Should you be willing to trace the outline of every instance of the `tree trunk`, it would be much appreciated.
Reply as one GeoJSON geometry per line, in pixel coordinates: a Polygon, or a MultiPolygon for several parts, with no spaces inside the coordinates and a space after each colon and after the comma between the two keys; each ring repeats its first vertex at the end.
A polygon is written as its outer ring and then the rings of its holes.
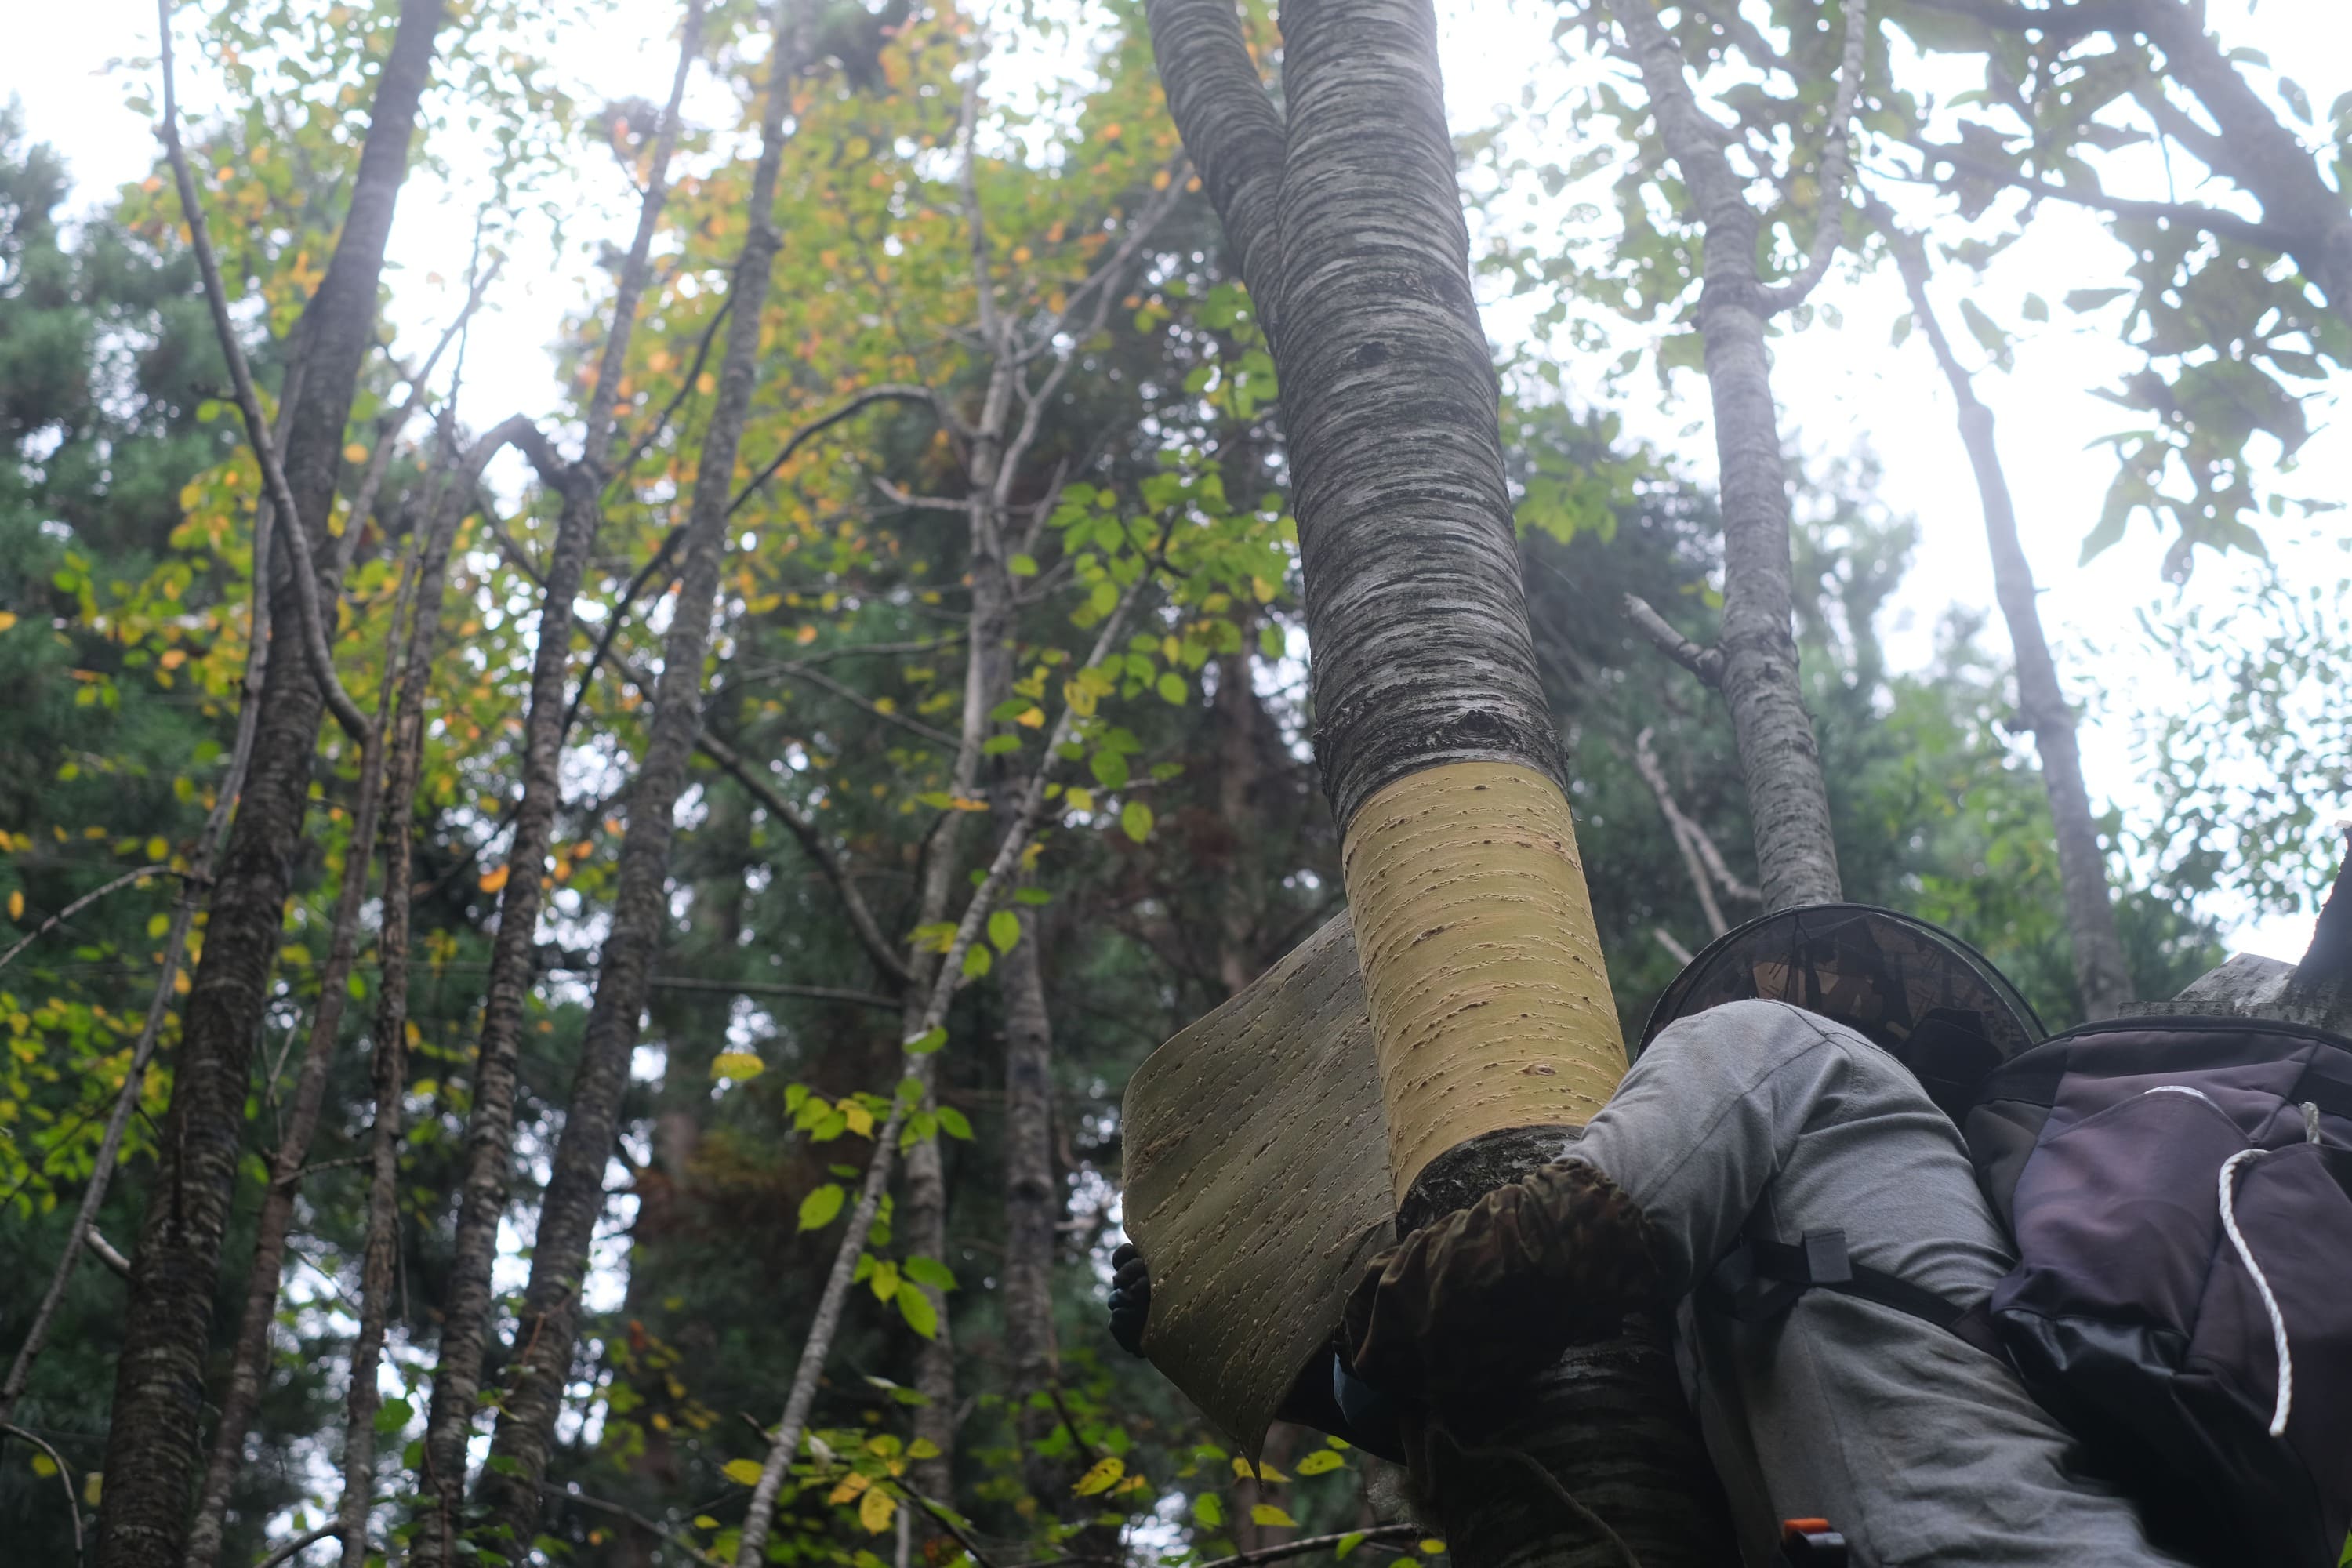
{"type": "Polygon", "coordinates": [[[447,558],[457,528],[471,504],[481,468],[504,442],[504,429],[477,444],[433,497],[421,558],[399,707],[389,735],[383,844],[386,879],[378,942],[379,990],[373,1028],[372,1076],[375,1104],[368,1155],[370,1175],[359,1328],[352,1352],[339,1521],[342,1568],[362,1568],[367,1552],[366,1529],[374,1487],[374,1417],[380,1404],[376,1376],[385,1333],[398,1246],[397,1184],[406,1039],[415,803],[420,775],[425,700],[438,639],[447,558]]]}
{"type": "MultiPolygon", "coordinates": [[[[173,1088],[133,1270],[108,1442],[98,1557],[102,1568],[176,1568],[184,1546],[190,1480],[201,1451],[202,1372],[221,1247],[241,1154],[253,1042],[260,1026],[280,933],[290,870],[302,832],[324,693],[301,658],[273,659],[261,699],[253,763],[210,903],[205,943],[185,1009],[173,1088]]],[[[344,228],[321,285],[308,308],[305,384],[289,426],[283,467],[298,514],[279,521],[324,544],[359,369],[373,343],[381,268],[442,14],[442,0],[404,0],[393,45],[382,68],[344,228]]],[[[292,627],[301,613],[291,580],[273,591],[272,622],[292,627]]],[[[321,602],[333,603],[334,583],[319,584],[321,602]]]]}
{"type": "Polygon", "coordinates": [[[2021,716],[2035,738],[2053,826],[2076,983],[2087,1019],[2113,1018],[2132,999],[2130,979],[2114,915],[2104,856],[2083,775],[2073,710],[2062,689],[2038,614],[2037,590],[2019,538],[2014,505],[1995,444],[1993,415],[1975,395],[1971,378],[1956,355],[1927,296],[1928,260],[1920,240],[1895,226],[1891,213],[1874,200],[1871,214],[1888,238],[1909,296],[1915,320],[1932,350],[1958,405],[1958,421],[1982,505],[2000,605],[2012,643],[2021,716]]]}
{"type": "Polygon", "coordinates": [[[265,1188],[247,1281],[244,1310],[184,1558],[189,1568],[213,1568],[222,1545],[230,1493],[244,1466],[244,1444],[268,1373],[270,1343],[296,1197],[324,1100],[328,1069],[340,1037],[383,789],[385,726],[395,690],[406,595],[421,582],[426,563],[419,560],[396,599],[374,726],[361,752],[358,793],[327,955],[292,1100],[265,1188]]]}
{"type": "MultiPolygon", "coordinates": [[[[1167,98],[1268,330],[1280,378],[1313,647],[1314,751],[1343,839],[1342,858],[1380,1056],[1401,1228],[1442,1215],[1521,1174],[1601,1104],[1624,1067],[1563,795],[1564,761],[1534,664],[1502,461],[1494,370],[1467,278],[1467,248],[1427,0],[1291,0],[1283,9],[1286,127],[1265,100],[1228,0],[1151,0],[1147,9],[1167,98]]],[[[1529,1443],[1651,1566],[1727,1561],[1720,1504],[1660,1337],[1653,1331],[1584,1351],[1500,1406],[1454,1418],[1455,1429],[1529,1443]]],[[[1559,1508],[1553,1488],[1513,1464],[1450,1465],[1424,1472],[1456,1560],[1465,1564],[1622,1563],[1621,1549],[1559,1508]]]]}
{"type": "Polygon", "coordinates": [[[1681,56],[1649,0],[1610,0],[1642,74],[1660,131],[1704,225],[1703,282],[1697,315],[1713,409],[1725,537],[1725,597],[1717,682],[1729,710],[1749,805],[1765,911],[1842,899],[1829,805],[1815,735],[1803,704],[1793,632],[1789,498],[1763,329],[1773,310],[1757,269],[1759,220],[1726,156],[1718,130],[1701,110],[1685,78],[1681,56]]]}
{"type": "Polygon", "coordinates": [[[762,313],[780,243],[772,215],[796,54],[789,0],[780,5],[763,112],[761,149],[751,183],[749,228],[731,283],[733,292],[717,394],[699,457],[683,545],[678,597],[666,642],[646,754],[631,793],[611,924],[601,956],[597,988],[534,1243],[531,1270],[518,1329],[520,1345],[481,1487],[489,1540],[512,1552],[532,1537],[554,1425],[575,1352],[581,1291],[593,1231],[605,1206],[604,1177],[655,959],[669,923],[667,889],[673,816],[695,745],[737,453],[756,383],[762,313]]]}
{"type": "MultiPolygon", "coordinates": [[[[660,125],[634,241],[619,277],[613,317],[587,411],[583,458],[567,468],[544,451],[534,455],[541,472],[562,493],[562,511],[546,574],[525,731],[522,778],[478,1041],[458,1208],[427,1427],[425,1490],[438,1517],[450,1517],[462,1502],[467,1447],[479,1399],[483,1361],[492,1314],[492,1270],[511,1181],[513,1119],[520,1037],[533,982],[537,923],[557,807],[575,599],[601,524],[601,495],[614,428],[614,410],[680,125],[679,108],[692,61],[699,50],[702,0],[689,0],[672,89],[660,125]]],[[[428,1529],[416,1542],[420,1563],[446,1562],[442,1533],[428,1529]]]]}

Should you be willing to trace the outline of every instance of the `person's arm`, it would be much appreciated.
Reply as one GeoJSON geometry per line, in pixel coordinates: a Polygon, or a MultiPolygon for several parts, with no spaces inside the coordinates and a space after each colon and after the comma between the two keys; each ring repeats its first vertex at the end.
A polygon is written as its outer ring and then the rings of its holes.
{"type": "Polygon", "coordinates": [[[1779,1003],[1752,1001],[1727,1005],[1680,1021],[1663,1031],[1631,1068],[1616,1093],[1564,1154],[1599,1168],[1642,1210],[1660,1244],[1660,1290],[1666,1300],[1679,1299],[1734,1244],[1747,1218],[1821,1105],[1850,1078],[1850,1047],[1811,1016],[1779,1003]]]}

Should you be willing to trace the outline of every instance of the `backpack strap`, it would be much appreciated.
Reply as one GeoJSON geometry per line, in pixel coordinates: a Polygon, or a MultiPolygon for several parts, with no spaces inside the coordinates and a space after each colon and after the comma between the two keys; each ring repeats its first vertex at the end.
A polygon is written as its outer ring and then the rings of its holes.
{"type": "Polygon", "coordinates": [[[1753,1232],[1722,1259],[1701,1288],[1702,1303],[1745,1323],[1770,1322],[1784,1315],[1805,1290],[1820,1288],[1889,1307],[1950,1332],[1978,1349],[2004,1361],[1986,1305],[1964,1306],[1889,1273],[1851,1263],[1843,1229],[1808,1231],[1798,1244],[1784,1243],[1753,1232]]]}

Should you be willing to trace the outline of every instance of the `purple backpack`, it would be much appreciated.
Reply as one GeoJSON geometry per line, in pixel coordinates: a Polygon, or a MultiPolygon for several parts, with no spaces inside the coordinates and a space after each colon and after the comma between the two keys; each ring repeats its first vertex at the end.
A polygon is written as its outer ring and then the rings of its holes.
{"type": "Polygon", "coordinates": [[[2352,1042],[2316,1030],[2249,1019],[2140,1017],[2077,1028],[2017,1056],[1986,1078],[1961,1125],[1985,1189],[2021,1254],[1988,1304],[1998,1342],[2043,1405],[2092,1444],[2141,1500],[2151,1529],[2208,1563],[2335,1565],[2352,1520],[2352,1042]]]}
{"type": "Polygon", "coordinates": [[[2210,1568],[2327,1568],[2338,1563],[2352,1518],[2352,1040],[2297,1026],[2229,1017],[2141,1017],[2084,1026],[2045,1040],[2031,1009],[1987,959],[1946,932],[1893,911],[1836,904],[1777,912],[1721,937],[1678,975],[1654,1010],[1643,1043],[1675,1017],[1758,995],[1802,1006],[1861,1032],[1905,1061],[1961,1129],[1986,1193],[2021,1257],[1987,1303],[1958,1304],[1848,1261],[1834,1232],[1790,1246],[1748,1243],[1717,1270],[1734,1296],[1776,1312],[1810,1287],[1856,1294],[1922,1316],[2007,1359],[2040,1402],[2084,1440],[2098,1469],[2137,1498],[2152,1535],[2210,1568]]]}

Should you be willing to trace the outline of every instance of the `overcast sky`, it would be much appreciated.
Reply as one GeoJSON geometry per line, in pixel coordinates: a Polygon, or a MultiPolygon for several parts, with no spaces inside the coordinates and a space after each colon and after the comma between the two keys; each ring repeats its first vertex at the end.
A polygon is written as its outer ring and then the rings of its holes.
{"type": "MultiPolygon", "coordinates": [[[[2143,520],[2125,542],[2082,568],[2074,561],[2114,469],[2108,455],[2085,446],[2125,422],[2121,411],[2092,395],[2134,359],[2112,327],[2082,327],[2062,311],[2020,349],[2013,373],[1980,375],[1978,392],[1994,409],[2025,538],[2070,692],[2092,703],[2083,739],[2093,795],[2144,814],[2148,794],[2136,783],[2130,717],[2200,701],[2197,692],[2158,685],[2134,613],[2147,605],[2178,603],[2157,573],[2164,544],[2143,520]]],[[[1874,452],[1883,467],[1882,500],[1921,523],[1919,558],[1895,604],[1890,651],[1900,666],[1922,663],[1948,605],[1990,606],[1992,590],[1977,501],[1944,390],[1918,341],[1894,349],[1887,328],[1905,307],[1892,274],[1855,282],[1834,274],[1816,298],[1839,308],[1843,328],[1813,327],[1776,345],[1776,386],[1790,430],[1815,455],[1874,452]]],[[[86,205],[147,172],[154,147],[149,125],[121,102],[138,73],[107,72],[110,58],[152,55],[156,12],[142,0],[13,5],[0,92],[22,99],[30,132],[65,153],[86,205]]],[[[585,298],[583,244],[623,237],[619,185],[608,160],[583,158],[571,253],[526,247],[509,262],[491,315],[476,330],[465,413],[475,418],[552,407],[558,395],[547,351],[565,306],[585,298]]],[[[1450,110],[1458,129],[1490,124],[1531,82],[1556,97],[1565,68],[1549,40],[1553,6],[1506,0],[1442,0],[1450,110]]],[[[471,231],[471,206],[462,194],[425,180],[405,194],[394,245],[394,313],[405,349],[429,338],[448,314],[471,231]]],[[[2352,87],[2352,3],[2320,0],[2214,0],[2211,17],[2226,39],[2286,64],[2319,107],[2352,87]]],[[[658,98],[668,79],[672,0],[614,0],[610,16],[572,33],[557,57],[583,102],[628,93],[658,98]]],[[[2018,326],[2021,298],[2117,281],[2121,256],[2089,218],[2053,211],[1974,289],[1994,317],[2018,326]]],[[[1684,375],[1664,407],[1648,383],[1623,409],[1629,426],[1684,458],[1693,475],[1712,475],[1703,382],[1684,375]]],[[[2289,486],[2295,493],[2352,499],[2352,445],[2336,427],[2341,377],[2289,486]]],[[[2343,515],[2278,527],[2272,547],[2282,571],[2336,581],[2347,572],[2343,515]]],[[[2215,906],[2242,946],[2291,959],[2307,939],[2308,919],[2250,920],[2227,901],[2215,906]]],[[[2244,591],[2257,569],[2207,554],[2187,591],[2191,600],[2217,604],[2244,591]]],[[[184,93],[199,108],[207,100],[201,57],[184,62],[184,93]]],[[[1520,328],[1507,301],[1489,309],[1489,329],[1507,342],[1520,328]]]]}

